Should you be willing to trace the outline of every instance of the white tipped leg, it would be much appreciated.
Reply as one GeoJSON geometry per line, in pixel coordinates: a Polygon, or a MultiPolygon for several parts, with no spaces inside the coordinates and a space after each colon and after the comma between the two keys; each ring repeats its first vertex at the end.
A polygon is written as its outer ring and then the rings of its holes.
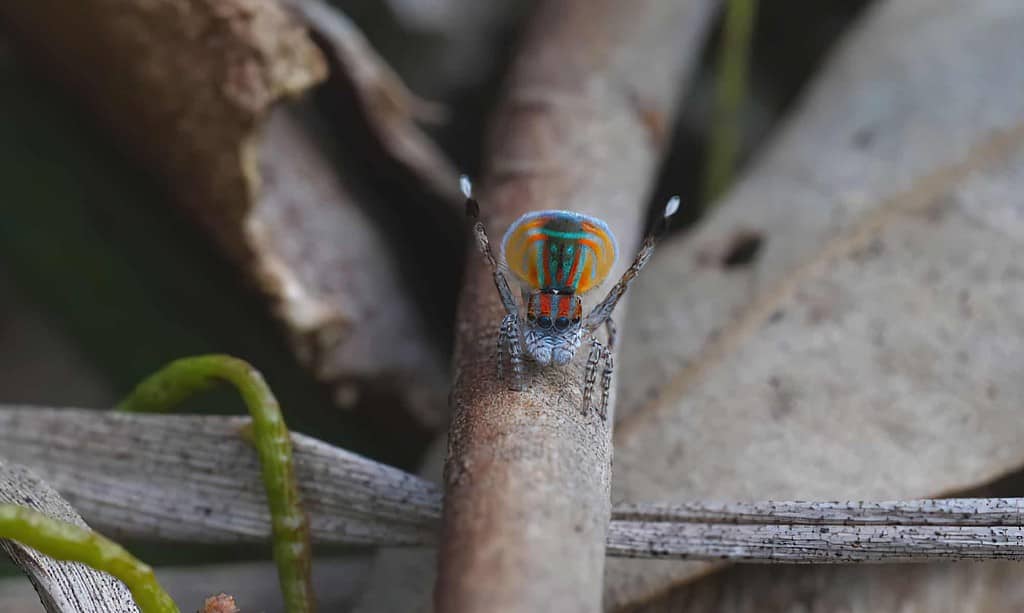
{"type": "Polygon", "coordinates": [[[667,203],[664,210],[664,215],[661,221],[650,234],[646,236],[633,262],[618,281],[609,291],[608,295],[592,309],[585,319],[584,328],[588,333],[592,333],[608,320],[617,304],[627,291],[631,283],[641,271],[653,254],[658,236],[665,231],[671,216],[677,212],[680,202],[678,196],[674,196],[667,203]]]}
{"type": "Polygon", "coordinates": [[[676,195],[671,197],[667,202],[665,207],[663,216],[667,219],[672,216],[678,211],[681,201],[680,197],[676,195]]]}

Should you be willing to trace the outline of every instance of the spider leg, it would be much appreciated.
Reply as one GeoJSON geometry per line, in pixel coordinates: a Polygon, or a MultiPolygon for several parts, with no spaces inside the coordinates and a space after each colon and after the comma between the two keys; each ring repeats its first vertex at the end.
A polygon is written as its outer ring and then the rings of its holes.
{"type": "Polygon", "coordinates": [[[597,368],[604,350],[598,339],[591,337],[591,346],[586,364],[582,405],[582,410],[585,416],[592,408],[591,400],[597,376],[597,368]]]}
{"type": "Polygon", "coordinates": [[[479,204],[472,195],[472,185],[468,177],[464,175],[460,178],[460,187],[466,198],[465,204],[467,216],[474,221],[473,230],[478,249],[484,257],[490,269],[503,306],[507,314],[502,321],[498,337],[498,377],[502,379],[504,372],[504,349],[507,345],[513,378],[509,388],[522,392],[524,373],[523,355],[519,325],[519,308],[514,298],[507,281],[492,251],[485,227],[479,219],[479,204]]]}
{"type": "Polygon", "coordinates": [[[524,363],[519,324],[519,319],[517,313],[510,313],[503,319],[503,327],[507,327],[507,344],[509,352],[512,374],[512,379],[510,383],[509,388],[516,391],[522,391],[524,388],[524,363]]]}
{"type": "Polygon", "coordinates": [[[602,355],[605,367],[602,372],[602,396],[599,414],[602,420],[606,422],[608,412],[611,384],[614,367],[613,355],[610,347],[603,348],[602,355]]]}
{"type": "Polygon", "coordinates": [[[503,319],[498,332],[496,347],[496,367],[497,377],[499,381],[504,379],[505,348],[510,344],[509,327],[510,326],[509,319],[512,315],[506,315],[503,319]]]}
{"type": "Polygon", "coordinates": [[[634,260],[619,280],[611,289],[606,297],[593,308],[586,318],[584,325],[586,331],[592,333],[609,319],[617,304],[627,291],[631,283],[638,275],[647,263],[653,254],[658,237],[666,228],[670,217],[677,211],[679,204],[679,197],[673,197],[668,202],[665,208],[663,217],[654,231],[646,236],[634,260]]]}
{"type": "Polygon", "coordinates": [[[617,328],[612,318],[609,316],[605,321],[607,336],[607,347],[609,352],[614,351],[617,337],[617,328]]]}
{"type": "Polygon", "coordinates": [[[503,306],[508,314],[518,314],[518,307],[505,277],[492,251],[485,228],[479,217],[479,204],[472,195],[472,185],[468,177],[464,175],[460,178],[460,186],[466,198],[465,208],[467,216],[474,221],[473,230],[478,249],[484,257],[492,273],[495,285],[499,293],[503,306]]]}

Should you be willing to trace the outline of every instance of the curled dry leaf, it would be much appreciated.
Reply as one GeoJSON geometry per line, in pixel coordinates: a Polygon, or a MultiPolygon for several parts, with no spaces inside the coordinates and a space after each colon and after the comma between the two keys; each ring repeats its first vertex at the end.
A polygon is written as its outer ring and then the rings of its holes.
{"type": "MultiPolygon", "coordinates": [[[[109,575],[77,563],[54,560],[18,543],[0,539],[0,548],[27,574],[48,613],[139,613],[126,585],[109,575]]],[[[9,503],[25,506],[59,520],[87,528],[85,523],[75,510],[53,489],[25,468],[0,460],[0,504],[9,503]]]]}
{"type": "MultiPolygon", "coordinates": [[[[638,284],[634,317],[629,320],[613,493],[615,500],[907,498],[944,493],[984,482],[1024,464],[1019,400],[1024,393],[1018,365],[1024,361],[1023,270],[1024,206],[1024,78],[1017,61],[1024,51],[1024,8],[1016,1],[892,0],[875,5],[830,62],[809,95],[750,175],[694,234],[663,249],[638,284]],[[753,232],[761,237],[759,249],[738,266],[725,266],[732,237],[753,232]]],[[[709,571],[708,565],[661,562],[610,561],[605,602],[612,607],[635,603],[709,571]]]]}
{"type": "Polygon", "coordinates": [[[427,425],[438,426],[444,414],[447,379],[441,351],[429,341],[423,320],[400,283],[398,265],[387,238],[377,229],[362,208],[355,206],[353,191],[335,171],[325,145],[313,136],[315,131],[290,110],[278,109],[267,119],[259,155],[261,191],[244,223],[245,233],[256,255],[252,263],[255,274],[277,299],[277,309],[293,335],[300,354],[321,380],[338,383],[338,402],[344,404],[349,390],[358,391],[360,383],[400,394],[406,409],[427,425]]]}
{"type": "MultiPolygon", "coordinates": [[[[328,63],[298,18],[274,0],[198,0],[184,4],[167,0],[86,0],[73,5],[47,0],[29,3],[4,3],[0,13],[26,53],[51,66],[60,77],[74,86],[120,138],[172,188],[178,203],[192,213],[270,298],[302,358],[319,378],[336,385],[341,403],[352,403],[365,385],[397,395],[397,402],[425,424],[438,425],[447,388],[444,364],[398,275],[393,246],[376,229],[365,211],[378,204],[357,197],[311,130],[277,107],[285,99],[309,89],[328,75],[328,63]],[[397,377],[407,383],[399,387],[385,385],[397,377]]],[[[383,65],[365,43],[350,50],[345,69],[383,65]]],[[[374,88],[374,76],[385,83],[372,91],[396,91],[393,75],[378,69],[351,81],[361,87],[374,88]]],[[[423,166],[437,154],[421,141],[415,161],[423,166]]],[[[339,33],[335,38],[359,38],[353,29],[339,33]]],[[[392,131],[406,117],[398,114],[390,124],[392,131]]]]}
{"type": "Polygon", "coordinates": [[[390,157],[406,168],[428,189],[444,202],[451,205],[461,219],[461,200],[457,185],[457,172],[440,150],[415,123],[416,119],[439,121],[444,117],[447,111],[438,104],[421,99],[409,90],[398,75],[375,51],[360,31],[346,16],[323,0],[282,0],[299,13],[325,51],[332,68],[331,82],[350,91],[354,94],[374,136],[390,157]]]}

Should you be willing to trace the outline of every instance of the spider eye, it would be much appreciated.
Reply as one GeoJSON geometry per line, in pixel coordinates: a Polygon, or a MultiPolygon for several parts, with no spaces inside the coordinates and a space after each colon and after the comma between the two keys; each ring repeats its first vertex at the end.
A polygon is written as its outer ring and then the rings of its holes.
{"type": "Polygon", "coordinates": [[[570,323],[568,317],[559,317],[554,321],[556,330],[564,330],[568,327],[570,323]]]}
{"type": "Polygon", "coordinates": [[[552,326],[552,321],[550,317],[541,315],[537,320],[540,327],[544,328],[548,328],[552,326]]]}

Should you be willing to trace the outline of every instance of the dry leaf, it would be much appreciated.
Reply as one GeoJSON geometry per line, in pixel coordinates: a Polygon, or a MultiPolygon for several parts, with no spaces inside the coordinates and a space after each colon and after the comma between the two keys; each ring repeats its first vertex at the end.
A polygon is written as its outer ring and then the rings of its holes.
{"type": "MultiPolygon", "coordinates": [[[[1024,432],[1018,400],[1024,392],[1018,366],[1024,360],[1023,269],[1024,203],[1024,75],[1017,66],[1023,50],[1024,7],[1014,1],[891,0],[873,8],[827,66],[808,97],[750,175],[695,233],[662,249],[637,287],[624,350],[623,404],[616,438],[614,500],[910,498],[947,492],[989,480],[1024,463],[1017,441],[1024,432]],[[760,236],[761,246],[737,265],[726,266],[741,236],[760,236]]],[[[637,603],[709,570],[708,565],[609,560],[606,606],[637,603]]]]}
{"type": "Polygon", "coordinates": [[[866,613],[889,612],[912,613],[1000,613],[1024,610],[1024,585],[1021,581],[1020,563],[986,562],[950,564],[915,564],[898,568],[865,565],[853,567],[738,566],[650,604],[623,609],[635,613],[673,613],[681,611],[714,611],[718,613],[866,613]]]}
{"type": "MultiPolygon", "coordinates": [[[[322,127],[309,128],[272,110],[287,98],[307,90],[327,76],[327,62],[298,18],[274,0],[198,0],[184,4],[167,0],[86,0],[72,5],[44,0],[0,6],[0,17],[11,26],[26,53],[45,62],[84,96],[117,135],[172,187],[178,203],[198,218],[222,247],[266,293],[303,359],[321,380],[334,384],[339,405],[352,405],[367,391],[386,394],[382,406],[400,406],[424,424],[438,426],[443,416],[447,386],[446,366],[398,272],[392,243],[376,229],[367,212],[380,205],[364,195],[356,196],[343,170],[323,148],[322,127]],[[406,383],[398,389],[391,383],[397,378],[406,383]]],[[[334,28],[329,39],[335,48],[348,44],[338,65],[353,72],[350,82],[373,98],[400,97],[401,86],[355,29],[334,28]]],[[[406,164],[429,176],[424,181],[437,183],[454,174],[405,115],[394,112],[377,132],[406,164]]]]}
{"type": "Polygon", "coordinates": [[[332,72],[329,85],[353,93],[375,142],[385,150],[387,156],[411,174],[424,188],[429,190],[455,214],[455,219],[443,219],[447,223],[457,222],[462,216],[462,198],[457,186],[457,172],[439,148],[415,123],[416,118],[438,121],[443,120],[447,112],[443,106],[419,98],[409,90],[399,76],[377,53],[356,26],[341,12],[323,0],[283,0],[300,14],[330,59],[332,72]]]}
{"type": "MultiPolygon", "coordinates": [[[[225,591],[234,596],[242,613],[285,613],[275,564],[269,561],[245,562],[182,567],[159,566],[156,571],[160,583],[185,612],[194,611],[209,595],[225,591]]],[[[313,581],[320,611],[350,611],[353,599],[363,587],[369,566],[367,557],[359,554],[343,557],[318,557],[313,567],[313,581]]],[[[24,577],[0,579],[0,611],[7,613],[40,613],[39,598],[24,577]]]]}
{"type": "Polygon", "coordinates": [[[264,129],[262,146],[258,149],[260,189],[243,223],[244,234],[253,251],[252,271],[275,298],[277,309],[295,342],[299,354],[320,380],[336,384],[338,404],[354,404],[360,391],[370,386],[402,397],[404,406],[424,424],[437,427],[443,420],[448,379],[441,351],[429,341],[424,321],[401,282],[396,258],[389,240],[372,222],[335,166],[311,127],[304,125],[290,110],[274,110],[264,129]]]}
{"type": "MultiPolygon", "coordinates": [[[[109,575],[78,563],[55,560],[17,542],[0,539],[0,551],[8,555],[21,570],[26,573],[47,611],[51,613],[139,613],[126,585],[109,575]]],[[[52,488],[24,467],[0,461],[0,504],[16,504],[28,507],[56,519],[82,527],[89,528],[75,510],[52,488]]]]}

